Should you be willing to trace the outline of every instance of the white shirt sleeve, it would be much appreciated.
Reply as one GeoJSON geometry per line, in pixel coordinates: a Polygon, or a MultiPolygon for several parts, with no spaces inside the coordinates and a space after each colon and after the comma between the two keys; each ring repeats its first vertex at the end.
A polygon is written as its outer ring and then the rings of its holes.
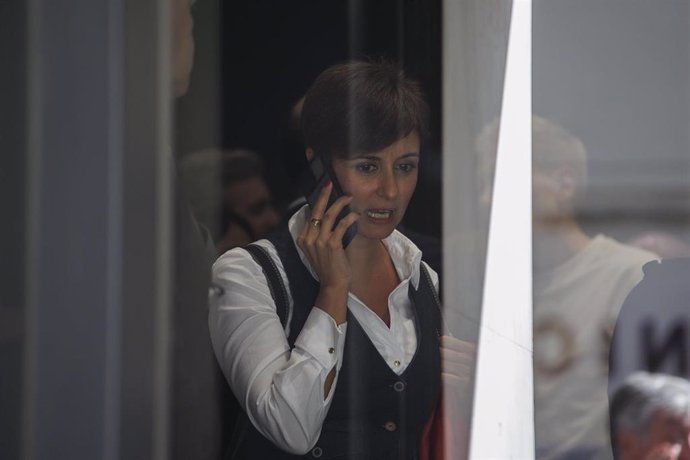
{"type": "MultiPolygon", "coordinates": [[[[213,267],[213,282],[219,289],[210,298],[209,326],[213,348],[222,370],[235,395],[255,427],[278,447],[293,454],[306,454],[318,440],[323,422],[328,412],[337,382],[337,375],[326,398],[323,391],[325,380],[332,368],[341,368],[346,329],[346,324],[337,325],[332,317],[318,308],[312,308],[302,330],[296,340],[294,349],[290,349],[265,277],[260,267],[244,249],[234,249],[221,256],[213,267]]],[[[280,262],[274,258],[285,280],[285,274],[280,262]]]]}

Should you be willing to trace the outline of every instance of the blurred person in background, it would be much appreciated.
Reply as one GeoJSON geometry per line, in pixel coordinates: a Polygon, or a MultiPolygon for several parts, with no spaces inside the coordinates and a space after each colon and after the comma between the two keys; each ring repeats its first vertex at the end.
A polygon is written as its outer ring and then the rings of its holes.
{"type": "Polygon", "coordinates": [[[611,437],[616,460],[690,460],[690,381],[668,375],[639,372],[630,375],[614,393],[610,406],[611,428],[611,437]]]}
{"type": "MultiPolygon", "coordinates": [[[[225,412],[222,401],[222,383],[218,366],[214,358],[207,331],[206,322],[211,265],[217,254],[208,230],[196,221],[176,176],[173,180],[174,186],[174,254],[172,322],[172,361],[170,427],[170,450],[172,459],[186,460],[190,459],[214,460],[219,458],[222,450],[225,412]]],[[[170,0],[172,7],[171,87],[174,98],[183,97],[188,91],[194,59],[194,48],[192,6],[196,0],[170,0]]]]}
{"type": "MultiPolygon", "coordinates": [[[[643,264],[655,258],[654,254],[622,244],[604,235],[588,236],[576,219],[576,205],[587,185],[587,153],[581,141],[552,121],[534,115],[532,122],[533,175],[532,179],[533,251],[534,392],[536,457],[540,459],[609,459],[611,455],[608,427],[607,394],[607,366],[611,332],[624,299],[641,278],[643,264]]],[[[484,128],[477,141],[480,167],[488,185],[492,182],[498,136],[498,122],[493,122],[484,128]]],[[[483,201],[489,206],[491,188],[487,188],[483,201]]]]}
{"type": "Polygon", "coordinates": [[[220,255],[233,247],[243,246],[266,236],[280,222],[280,216],[273,204],[273,198],[264,178],[262,159],[255,153],[245,149],[222,151],[217,148],[194,153],[185,157],[180,163],[180,174],[191,205],[198,220],[209,229],[220,255]]]}
{"type": "Polygon", "coordinates": [[[629,240],[627,244],[647,250],[656,254],[663,258],[690,257],[690,245],[679,237],[670,233],[656,230],[651,230],[640,234],[629,240]]]}

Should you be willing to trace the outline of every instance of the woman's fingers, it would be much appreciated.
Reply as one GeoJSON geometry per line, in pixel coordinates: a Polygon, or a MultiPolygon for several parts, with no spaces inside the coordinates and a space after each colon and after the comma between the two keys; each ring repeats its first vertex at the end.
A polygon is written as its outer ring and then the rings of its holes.
{"type": "Polygon", "coordinates": [[[469,388],[472,382],[470,378],[457,375],[445,372],[442,372],[442,379],[445,385],[457,388],[469,388]]]}
{"type": "Polygon", "coordinates": [[[473,366],[470,364],[455,363],[451,363],[444,361],[442,367],[443,372],[463,377],[471,377],[473,374],[473,366]]]}
{"type": "Polygon", "coordinates": [[[311,211],[311,218],[322,218],[324,214],[325,210],[327,206],[328,200],[332,190],[332,182],[328,181],[323,187],[316,200],[314,207],[311,211]]]}
{"type": "Polygon", "coordinates": [[[445,335],[440,337],[440,348],[442,360],[442,378],[445,390],[464,400],[471,400],[471,391],[475,372],[476,344],[464,341],[448,335],[445,335]]]}
{"type": "Polygon", "coordinates": [[[449,335],[443,335],[440,339],[440,343],[441,347],[446,349],[453,350],[459,352],[472,354],[476,354],[476,344],[458,339],[449,335]]]}
{"type": "Polygon", "coordinates": [[[342,246],[342,238],[347,227],[357,220],[360,216],[355,213],[349,213],[338,225],[334,224],[338,215],[352,200],[351,196],[340,197],[328,208],[328,201],[332,188],[332,184],[328,183],[319,194],[311,212],[310,217],[298,238],[298,245],[306,256],[321,282],[321,286],[336,286],[349,285],[351,274],[348,260],[342,246]]]}
{"type": "Polygon", "coordinates": [[[450,336],[442,336],[440,340],[440,346],[442,361],[442,368],[444,373],[451,374],[463,379],[467,378],[470,382],[474,372],[474,366],[476,354],[476,345],[471,343],[460,340],[450,336]]]}
{"type": "Polygon", "coordinates": [[[445,348],[441,348],[441,351],[444,362],[452,362],[466,364],[473,364],[475,356],[472,352],[460,352],[453,350],[445,348]]]}
{"type": "Polygon", "coordinates": [[[321,225],[321,231],[319,235],[319,240],[323,243],[327,242],[332,236],[331,232],[334,230],[335,220],[343,208],[349,204],[352,200],[352,197],[348,196],[344,196],[335,201],[331,207],[326,210],[321,225]]]}
{"type": "Polygon", "coordinates": [[[359,213],[351,212],[337,224],[333,231],[331,239],[336,241],[341,242],[348,228],[358,220],[360,216],[359,213]]]}
{"type": "Polygon", "coordinates": [[[440,347],[444,361],[449,361],[463,363],[473,363],[476,356],[476,345],[472,343],[460,340],[450,336],[445,335],[440,338],[440,347]]]}
{"type": "Polygon", "coordinates": [[[323,223],[323,218],[330,194],[332,190],[332,184],[329,180],[324,186],[320,192],[313,206],[310,210],[310,217],[298,238],[298,243],[303,250],[306,245],[313,243],[320,233],[320,229],[323,223]]]}
{"type": "Polygon", "coordinates": [[[316,229],[318,234],[319,225],[313,225],[313,219],[316,219],[322,222],[325,214],[329,198],[332,191],[332,184],[329,180],[324,186],[320,192],[314,205],[310,213],[310,228],[316,229]]]}

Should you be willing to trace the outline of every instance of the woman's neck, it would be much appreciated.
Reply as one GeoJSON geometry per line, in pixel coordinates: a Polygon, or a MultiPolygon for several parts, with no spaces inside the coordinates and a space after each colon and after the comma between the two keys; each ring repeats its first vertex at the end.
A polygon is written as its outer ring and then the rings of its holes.
{"type": "Polygon", "coordinates": [[[381,240],[369,239],[357,235],[350,243],[346,249],[347,256],[351,266],[356,270],[365,270],[376,265],[372,262],[379,261],[383,255],[387,255],[387,252],[381,240]]]}
{"type": "Polygon", "coordinates": [[[350,244],[346,250],[353,274],[350,289],[368,308],[380,317],[386,326],[390,327],[390,313],[388,305],[388,299],[390,294],[399,283],[397,272],[384,244],[381,240],[371,240],[356,237],[350,244]]]}

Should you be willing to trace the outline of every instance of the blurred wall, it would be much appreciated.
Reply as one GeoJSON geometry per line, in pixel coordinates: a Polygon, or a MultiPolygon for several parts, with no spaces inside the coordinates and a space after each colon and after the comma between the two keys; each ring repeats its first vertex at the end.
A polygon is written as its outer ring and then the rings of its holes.
{"type": "Polygon", "coordinates": [[[553,119],[582,140],[589,153],[589,192],[581,208],[582,221],[592,232],[603,231],[625,240],[645,230],[658,229],[671,232],[689,242],[687,213],[690,208],[690,151],[688,128],[690,124],[688,98],[690,91],[690,3],[680,0],[661,0],[652,2],[639,0],[534,0],[533,27],[533,109],[536,114],[553,119]]]}

